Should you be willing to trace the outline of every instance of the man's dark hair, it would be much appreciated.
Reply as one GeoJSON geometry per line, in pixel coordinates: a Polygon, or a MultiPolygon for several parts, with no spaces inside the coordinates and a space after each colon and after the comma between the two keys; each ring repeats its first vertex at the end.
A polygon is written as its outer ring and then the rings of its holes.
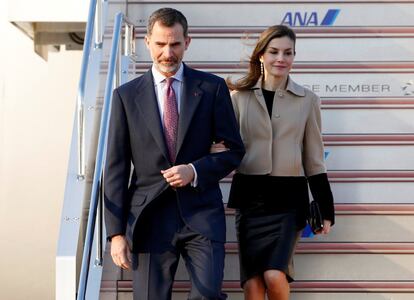
{"type": "Polygon", "coordinates": [[[176,23],[180,24],[183,28],[183,33],[186,38],[188,34],[188,25],[187,20],[183,14],[179,11],[175,9],[171,8],[160,8],[151,14],[148,22],[147,29],[147,33],[150,37],[153,27],[156,22],[160,22],[162,26],[170,27],[174,26],[176,23]]]}

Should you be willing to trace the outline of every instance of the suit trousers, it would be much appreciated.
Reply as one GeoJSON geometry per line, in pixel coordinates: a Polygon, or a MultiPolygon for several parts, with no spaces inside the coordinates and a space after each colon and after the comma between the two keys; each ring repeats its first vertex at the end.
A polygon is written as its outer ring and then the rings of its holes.
{"type": "Polygon", "coordinates": [[[163,196],[156,200],[145,212],[136,229],[138,233],[134,237],[137,248],[132,254],[133,288],[134,300],[171,300],[173,282],[180,258],[184,259],[191,283],[191,288],[188,299],[192,300],[223,299],[228,298],[221,290],[222,286],[225,250],[224,243],[211,240],[194,231],[184,222],[180,212],[175,191],[169,189],[163,196]]]}

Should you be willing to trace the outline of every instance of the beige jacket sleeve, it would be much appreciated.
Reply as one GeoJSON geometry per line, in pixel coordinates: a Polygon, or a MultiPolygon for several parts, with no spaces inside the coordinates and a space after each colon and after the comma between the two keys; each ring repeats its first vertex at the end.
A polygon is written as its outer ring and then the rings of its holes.
{"type": "Polygon", "coordinates": [[[321,102],[319,97],[313,94],[312,100],[312,106],[309,112],[308,118],[306,124],[303,145],[303,162],[305,174],[307,177],[318,174],[322,173],[326,173],[326,169],[324,161],[324,150],[322,137],[321,118],[321,107],[320,109],[321,102]]]}
{"type": "Polygon", "coordinates": [[[240,114],[236,99],[237,96],[236,91],[232,91],[231,93],[231,97],[233,108],[235,115],[237,123],[240,127],[240,114]]]}

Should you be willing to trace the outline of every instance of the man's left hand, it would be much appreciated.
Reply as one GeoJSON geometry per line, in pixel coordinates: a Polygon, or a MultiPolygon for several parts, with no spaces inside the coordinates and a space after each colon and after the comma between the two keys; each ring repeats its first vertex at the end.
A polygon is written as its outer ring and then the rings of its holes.
{"type": "Polygon", "coordinates": [[[178,165],[173,167],[166,170],[161,170],[161,172],[166,181],[170,184],[171,187],[177,188],[186,186],[188,184],[193,181],[194,177],[194,173],[193,168],[189,165],[178,165]]]}

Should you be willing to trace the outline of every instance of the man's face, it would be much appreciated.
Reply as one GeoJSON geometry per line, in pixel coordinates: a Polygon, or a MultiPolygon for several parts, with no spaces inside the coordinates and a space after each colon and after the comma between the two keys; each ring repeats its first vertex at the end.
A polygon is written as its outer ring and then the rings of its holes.
{"type": "Polygon", "coordinates": [[[189,45],[191,40],[190,37],[184,37],[183,28],[181,24],[177,23],[170,27],[164,26],[157,21],[153,27],[151,35],[147,35],[145,38],[146,44],[149,51],[155,67],[158,71],[167,77],[169,77],[175,74],[179,68],[185,52],[189,45]]]}

